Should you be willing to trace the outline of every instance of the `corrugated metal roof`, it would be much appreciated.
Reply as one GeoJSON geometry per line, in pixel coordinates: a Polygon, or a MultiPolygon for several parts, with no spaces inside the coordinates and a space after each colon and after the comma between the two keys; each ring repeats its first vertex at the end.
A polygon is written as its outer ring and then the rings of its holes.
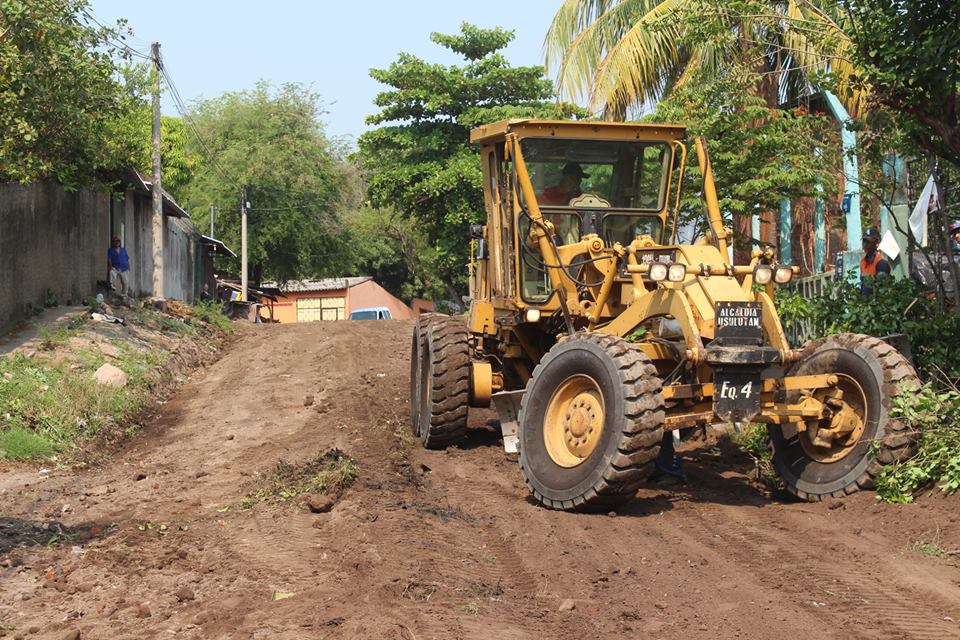
{"type": "Polygon", "coordinates": [[[201,244],[205,244],[213,246],[215,251],[221,252],[225,253],[234,258],[238,257],[224,242],[211,236],[201,235],[201,244]]]}
{"type": "Polygon", "coordinates": [[[358,276],[356,277],[332,278],[315,280],[295,281],[289,281],[278,287],[277,283],[273,282],[266,282],[262,283],[264,288],[278,288],[284,292],[302,292],[325,291],[337,290],[350,288],[372,279],[370,276],[358,276]]]}

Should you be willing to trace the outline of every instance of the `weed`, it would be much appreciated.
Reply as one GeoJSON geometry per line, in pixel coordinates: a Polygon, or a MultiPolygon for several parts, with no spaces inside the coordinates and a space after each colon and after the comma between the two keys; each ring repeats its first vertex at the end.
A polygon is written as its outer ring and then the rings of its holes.
{"type": "Polygon", "coordinates": [[[945,555],[946,551],[943,547],[938,544],[921,540],[917,540],[911,545],[911,549],[924,555],[932,557],[941,557],[945,555]]]}
{"type": "Polygon", "coordinates": [[[212,302],[198,302],[192,307],[191,312],[194,317],[214,326],[215,328],[224,333],[229,333],[233,331],[233,327],[231,321],[223,312],[220,304],[212,302]]]}
{"type": "Polygon", "coordinates": [[[911,503],[918,491],[936,483],[943,492],[951,494],[960,489],[960,390],[954,385],[948,385],[945,390],[939,389],[930,382],[917,389],[906,389],[893,399],[892,416],[903,418],[909,427],[919,433],[919,440],[916,454],[907,460],[884,468],[876,480],[877,491],[880,498],[889,503],[911,503]]]}
{"type": "Polygon", "coordinates": [[[912,543],[909,547],[910,550],[929,557],[942,557],[953,554],[945,549],[942,545],[942,532],[938,526],[929,540],[927,540],[922,537],[912,543]]]}
{"type": "Polygon", "coordinates": [[[401,593],[401,597],[420,602],[429,601],[432,596],[439,590],[441,585],[436,582],[423,582],[414,580],[407,583],[401,593]]]}
{"type": "Polygon", "coordinates": [[[85,316],[81,315],[71,319],[55,330],[52,330],[50,325],[41,325],[37,327],[37,335],[40,341],[40,350],[50,351],[54,349],[60,344],[79,333],[79,330],[87,320],[85,316]]]}
{"type": "Polygon", "coordinates": [[[294,465],[282,460],[278,461],[274,469],[261,477],[259,487],[245,496],[240,503],[240,509],[248,509],[258,503],[287,501],[306,493],[337,493],[350,486],[358,475],[359,467],[354,460],[339,450],[330,450],[299,465],[294,465]]]}
{"type": "Polygon", "coordinates": [[[476,602],[471,601],[463,606],[462,608],[465,613],[469,615],[474,616],[478,615],[479,611],[478,604],[477,606],[476,602]]]}
{"type": "Polygon", "coordinates": [[[396,424],[393,434],[397,441],[397,443],[401,449],[408,450],[417,443],[417,439],[412,433],[408,425],[396,416],[394,416],[396,424]]]}
{"type": "Polygon", "coordinates": [[[476,582],[470,582],[467,586],[458,588],[456,591],[484,599],[494,600],[503,595],[504,591],[501,585],[501,581],[498,579],[496,584],[490,584],[484,581],[476,582]]]}
{"type": "Polygon", "coordinates": [[[773,466],[768,433],[765,424],[751,423],[728,432],[729,439],[742,451],[751,457],[754,462],[755,473],[756,479],[769,488],[774,489],[782,488],[782,483],[773,466]]]}

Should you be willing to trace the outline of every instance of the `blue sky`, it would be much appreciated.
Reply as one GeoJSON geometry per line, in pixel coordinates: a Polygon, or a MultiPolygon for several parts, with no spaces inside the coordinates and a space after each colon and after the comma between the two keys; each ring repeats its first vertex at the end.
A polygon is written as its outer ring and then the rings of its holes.
{"type": "MultiPolygon", "coordinates": [[[[368,76],[369,68],[388,66],[402,50],[436,63],[457,64],[457,58],[429,40],[430,32],[456,33],[464,20],[483,27],[501,26],[515,30],[517,36],[505,52],[512,65],[543,64],[542,42],[560,0],[492,0],[461,2],[434,0],[329,2],[322,0],[233,0],[167,0],[161,3],[133,2],[129,0],[92,0],[92,12],[105,24],[125,17],[135,36],[128,42],[135,48],[148,53],[151,41],[158,41],[169,73],[185,101],[250,88],[261,78],[275,83],[303,82],[322,95],[329,112],[324,118],[328,134],[357,136],[365,130],[364,117],[375,111],[372,99],[382,87],[368,76]]],[[[168,98],[163,102],[165,113],[176,115],[172,102],[168,98]]]]}

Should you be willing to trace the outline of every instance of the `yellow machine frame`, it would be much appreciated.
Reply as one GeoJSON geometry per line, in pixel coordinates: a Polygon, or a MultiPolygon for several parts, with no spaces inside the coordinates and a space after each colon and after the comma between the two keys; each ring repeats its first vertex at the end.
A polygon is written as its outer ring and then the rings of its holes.
{"type": "MultiPolygon", "coordinates": [[[[717,302],[759,302],[767,354],[763,366],[786,367],[798,357],[790,350],[773,303],[773,283],[758,287],[753,280],[757,265],[778,266],[771,249],[755,250],[749,265],[732,265],[729,254],[730,231],[723,225],[709,157],[704,141],[698,138],[694,145],[702,177],[709,236],[692,245],[675,244],[684,169],[687,158],[686,129],[676,125],[520,120],[507,120],[475,128],[470,141],[480,145],[487,223],[477,234],[472,247],[469,327],[472,348],[471,406],[488,406],[492,393],[521,389],[546,350],[540,343],[544,318],[562,315],[569,329],[603,332],[626,338],[652,318],[669,317],[678,323],[686,349],[682,356],[695,371],[697,384],[667,384],[662,391],[668,407],[665,427],[673,429],[716,421],[711,404],[713,396],[711,358],[704,346],[715,338],[715,306],[717,302]],[[609,247],[598,234],[586,234],[575,243],[558,246],[552,238],[553,226],[540,210],[519,142],[528,137],[662,142],[668,145],[670,156],[662,207],[654,213],[672,242],[664,245],[649,236],[639,236],[625,246],[616,242],[609,247]],[[520,246],[537,247],[544,262],[553,294],[542,304],[524,300],[520,290],[521,268],[520,246]],[[653,249],[672,250],[685,272],[681,281],[652,281],[647,277],[650,265],[639,260],[638,255],[653,249]],[[564,266],[579,256],[597,284],[584,292],[564,266]],[[529,237],[522,237],[516,215],[523,209],[532,222],[529,237]]],[[[764,378],[760,414],[752,420],[771,423],[795,423],[799,430],[821,417],[833,415],[811,391],[836,385],[835,375],[781,376],[764,378]]],[[[661,343],[640,341],[638,345],[660,369],[677,362],[677,355],[661,343]]],[[[830,428],[847,434],[851,426],[833,418],[830,428]]]]}

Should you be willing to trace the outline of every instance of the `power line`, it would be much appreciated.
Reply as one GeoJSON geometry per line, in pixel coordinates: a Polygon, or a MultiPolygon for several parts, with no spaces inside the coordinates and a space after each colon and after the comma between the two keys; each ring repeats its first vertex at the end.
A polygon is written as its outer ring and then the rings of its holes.
{"type": "Polygon", "coordinates": [[[189,111],[172,78],[162,57],[158,55],[157,66],[168,87],[175,106],[183,119],[187,124],[200,145],[202,153],[207,160],[217,171],[226,182],[236,186],[237,182],[223,167],[218,161],[189,111]]]}
{"type": "MultiPolygon", "coordinates": [[[[104,34],[101,34],[102,39],[107,43],[126,52],[130,55],[136,57],[146,60],[152,60],[150,55],[132,47],[124,42],[118,42],[104,34]]],[[[113,28],[107,26],[100,20],[87,8],[82,8],[81,12],[86,19],[94,23],[106,32],[114,32],[113,28]]],[[[118,33],[118,37],[122,40],[124,36],[118,33]]]]}

